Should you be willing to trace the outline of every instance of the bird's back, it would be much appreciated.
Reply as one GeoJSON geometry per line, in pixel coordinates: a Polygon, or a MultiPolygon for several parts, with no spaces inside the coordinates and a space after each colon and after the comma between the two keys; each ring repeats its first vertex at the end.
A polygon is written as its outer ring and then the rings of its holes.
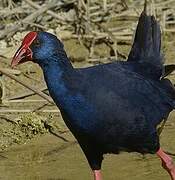
{"type": "MultiPolygon", "coordinates": [[[[150,110],[154,107],[149,106],[154,106],[158,111],[158,109],[162,112],[163,109],[167,107],[174,107],[174,99],[173,94],[169,92],[170,86],[166,86],[163,80],[157,80],[151,79],[140,74],[134,70],[133,66],[136,66],[132,63],[124,62],[117,61],[119,62],[99,66],[95,67],[95,66],[90,68],[78,70],[80,73],[80,82],[78,82],[80,91],[83,95],[90,103],[94,104],[102,109],[109,109],[109,112],[113,113],[112,109],[106,108],[111,106],[116,113],[116,107],[122,104],[125,105],[130,106],[131,109],[141,109],[141,105],[146,109],[150,110]]],[[[157,121],[155,123],[160,122],[160,118],[156,117],[157,121]]],[[[127,110],[124,107],[123,111],[127,110]]],[[[153,120],[154,118],[150,118],[153,120]]]]}

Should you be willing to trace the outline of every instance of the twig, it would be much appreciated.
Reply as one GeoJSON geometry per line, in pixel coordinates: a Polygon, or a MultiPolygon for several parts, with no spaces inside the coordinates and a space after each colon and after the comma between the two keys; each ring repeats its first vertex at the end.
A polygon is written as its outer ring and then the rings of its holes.
{"type": "Polygon", "coordinates": [[[49,104],[47,103],[43,104],[43,105],[38,107],[34,109],[33,108],[33,112],[36,112],[42,109],[49,104]]]}
{"type": "Polygon", "coordinates": [[[114,52],[116,59],[118,59],[117,50],[117,40],[115,35],[104,26],[98,23],[94,23],[109,35],[107,36],[109,37],[113,40],[114,44],[113,43],[112,48],[114,52]]]}
{"type": "Polygon", "coordinates": [[[7,36],[9,37],[13,35],[15,33],[21,28],[21,24],[23,24],[24,27],[28,26],[26,24],[26,22],[30,22],[30,23],[34,22],[37,17],[49,9],[54,7],[58,5],[58,3],[55,3],[58,1],[54,0],[53,1],[49,3],[46,5],[42,5],[38,11],[36,11],[31,14],[22,20],[20,24],[20,22],[16,22],[13,26],[0,33],[0,39],[1,39],[7,36]]]}
{"type": "MultiPolygon", "coordinates": [[[[8,100],[16,100],[25,98],[36,94],[36,93],[32,91],[33,92],[28,92],[20,93],[20,95],[16,95],[8,98],[8,100]]],[[[41,92],[47,90],[47,88],[45,87],[41,88],[38,90],[41,91],[41,92]]]]}
{"type": "Polygon", "coordinates": [[[14,14],[17,15],[15,14],[20,14],[24,13],[24,9],[20,8],[22,7],[18,7],[16,8],[11,9],[13,10],[9,10],[9,8],[2,9],[0,12],[0,16],[5,18],[6,17],[10,16],[14,14]]]}
{"type": "MultiPolygon", "coordinates": [[[[6,68],[3,68],[3,70],[7,73],[15,75],[20,75],[21,73],[21,71],[19,70],[6,68]]],[[[1,68],[1,70],[2,70],[2,69],[1,68]]]]}
{"type": "Polygon", "coordinates": [[[90,32],[90,23],[91,25],[90,18],[90,8],[89,10],[90,4],[90,0],[87,0],[86,11],[86,15],[87,19],[86,24],[86,33],[89,34],[90,32]]]}
{"type": "Polygon", "coordinates": [[[22,22],[25,24],[37,27],[44,30],[48,30],[47,29],[46,27],[39,24],[34,23],[30,22],[22,22]]]}
{"type": "MultiPolygon", "coordinates": [[[[52,17],[58,19],[56,20],[62,21],[59,23],[63,22],[68,21],[66,18],[61,16],[54,12],[50,10],[48,10],[47,13],[48,14],[52,16],[52,17]]],[[[37,5],[39,4],[32,2],[34,1],[28,0],[23,0],[34,8],[36,9],[40,9],[40,5],[37,5]]],[[[62,3],[58,6],[65,5],[63,6],[74,3],[76,1],[74,0],[73,1],[69,1],[64,3],[62,3]]]]}
{"type": "Polygon", "coordinates": [[[4,116],[0,116],[0,119],[2,119],[6,121],[11,123],[16,124],[16,122],[7,117],[4,116]]]}
{"type": "Polygon", "coordinates": [[[4,100],[4,103],[36,103],[47,102],[49,102],[43,99],[17,99],[15,100],[4,100]]]}
{"type": "MultiPolygon", "coordinates": [[[[0,113],[26,113],[33,112],[33,110],[31,109],[0,109],[0,113]]],[[[49,113],[57,113],[61,112],[57,109],[53,110],[39,110],[36,112],[49,113]]]]}
{"type": "Polygon", "coordinates": [[[0,72],[12,79],[19,83],[25,87],[31,90],[37,94],[41,97],[45,99],[49,102],[53,104],[53,100],[47,95],[39,90],[33,87],[31,87],[24,82],[18,79],[13,75],[9,74],[9,73],[2,69],[0,69],[0,72]]]}
{"type": "Polygon", "coordinates": [[[107,0],[103,0],[103,7],[105,13],[107,10],[107,0]]]}

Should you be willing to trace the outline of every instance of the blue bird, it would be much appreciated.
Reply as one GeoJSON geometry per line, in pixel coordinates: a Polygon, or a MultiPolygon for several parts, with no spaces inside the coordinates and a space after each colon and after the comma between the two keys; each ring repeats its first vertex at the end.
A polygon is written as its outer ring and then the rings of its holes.
{"type": "Polygon", "coordinates": [[[63,118],[67,126],[77,140],[85,155],[94,174],[94,180],[102,180],[100,171],[104,153],[110,153],[118,154],[120,151],[146,153],[156,153],[162,161],[163,167],[167,170],[170,175],[172,180],[175,180],[175,167],[170,157],[161,149],[159,141],[159,133],[157,127],[161,122],[166,120],[169,114],[175,107],[175,90],[172,83],[164,77],[174,69],[174,65],[164,66],[160,49],[161,47],[161,37],[160,26],[153,16],[147,15],[144,10],[139,19],[133,46],[126,62],[122,61],[118,61],[111,63],[84,68],[74,68],[71,64],[67,56],[62,43],[56,36],[46,32],[30,32],[25,36],[21,46],[17,51],[12,60],[12,67],[27,61],[32,61],[39,64],[43,71],[44,77],[48,87],[49,93],[60,110],[63,118]]]}

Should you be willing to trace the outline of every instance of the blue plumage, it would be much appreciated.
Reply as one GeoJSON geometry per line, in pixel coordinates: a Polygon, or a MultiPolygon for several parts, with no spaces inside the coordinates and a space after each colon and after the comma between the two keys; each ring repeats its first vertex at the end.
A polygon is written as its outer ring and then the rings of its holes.
{"type": "Polygon", "coordinates": [[[118,153],[123,150],[128,152],[135,151],[142,153],[154,153],[158,151],[160,147],[159,142],[159,137],[157,131],[157,125],[163,120],[167,118],[169,114],[175,107],[175,93],[174,88],[170,81],[162,77],[164,72],[163,60],[160,51],[161,41],[160,28],[157,22],[152,16],[148,16],[143,12],[140,18],[136,33],[135,40],[127,61],[118,61],[111,63],[85,68],[74,69],[71,64],[64,50],[63,45],[54,35],[46,32],[38,32],[36,40],[32,43],[30,47],[33,53],[33,60],[40,65],[43,70],[44,76],[51,96],[60,110],[64,120],[70,130],[78,141],[87,158],[90,165],[93,170],[97,170],[101,168],[101,163],[103,158],[103,154],[108,153],[118,153]]]}
{"type": "MultiPolygon", "coordinates": [[[[73,68],[68,59],[62,45],[55,45],[61,43],[55,36],[52,40],[53,44],[48,44],[48,41],[44,41],[41,47],[40,51],[46,53],[40,54],[33,44],[32,50],[37,62],[42,67],[46,81],[50,94],[61,111],[65,122],[79,142],[93,170],[94,169],[100,169],[102,157],[103,153],[117,153],[121,150],[130,151],[135,151],[143,153],[155,153],[159,148],[159,138],[157,134],[156,126],[164,119],[168,116],[169,112],[173,110],[174,106],[174,90],[171,94],[168,89],[172,89],[171,85],[165,85],[164,80],[156,79],[154,77],[154,72],[150,71],[155,67],[143,62],[127,61],[129,62],[117,61],[113,63],[78,69],[73,68]],[[42,57],[39,60],[38,54],[42,57]]],[[[50,39],[51,34],[43,32],[39,32],[38,39],[46,38],[50,39]]]]}

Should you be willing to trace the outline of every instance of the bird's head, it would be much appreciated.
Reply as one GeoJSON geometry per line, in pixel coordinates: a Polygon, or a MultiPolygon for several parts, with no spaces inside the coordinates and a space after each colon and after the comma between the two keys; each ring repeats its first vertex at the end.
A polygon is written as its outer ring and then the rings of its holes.
{"type": "Polygon", "coordinates": [[[24,38],[20,47],[15,54],[12,60],[11,65],[13,67],[28,61],[32,61],[39,64],[41,66],[46,64],[51,63],[52,59],[51,56],[58,56],[65,53],[64,50],[62,42],[55,36],[54,35],[47,32],[29,32],[24,38]]]}

